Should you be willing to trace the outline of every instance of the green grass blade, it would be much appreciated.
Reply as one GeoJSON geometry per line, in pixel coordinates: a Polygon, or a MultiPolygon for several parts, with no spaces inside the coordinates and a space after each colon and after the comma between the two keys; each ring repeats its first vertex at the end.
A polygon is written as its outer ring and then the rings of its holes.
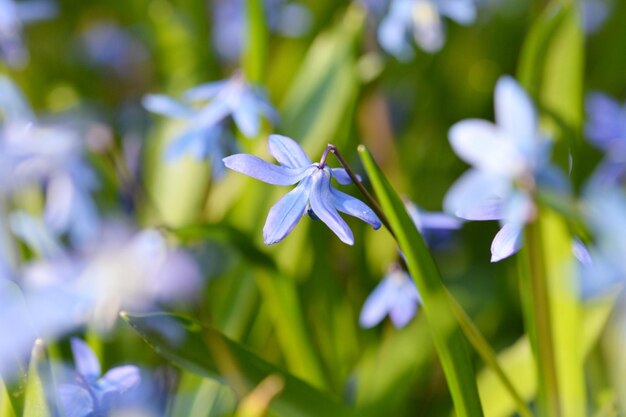
{"type": "Polygon", "coordinates": [[[213,225],[207,224],[169,230],[184,241],[191,242],[201,239],[212,239],[228,244],[238,251],[241,255],[252,267],[257,286],[266,304],[279,340],[290,368],[296,375],[317,387],[325,387],[325,380],[319,362],[308,333],[296,288],[292,279],[281,271],[266,250],[260,248],[246,235],[235,227],[223,223],[213,225]]]}
{"type": "Polygon", "coordinates": [[[384,212],[387,216],[400,248],[405,255],[409,271],[422,297],[423,309],[430,326],[430,330],[444,371],[455,408],[457,417],[483,415],[474,373],[465,341],[448,299],[448,294],[442,282],[434,261],[422,238],[407,213],[401,199],[386,179],[371,155],[364,146],[359,146],[359,152],[364,166],[384,212]]]}
{"type": "Polygon", "coordinates": [[[0,417],[15,417],[16,415],[13,408],[11,401],[10,395],[4,382],[0,378],[0,417]]]}
{"type": "Polygon", "coordinates": [[[45,375],[46,371],[45,367],[48,366],[45,350],[45,346],[42,340],[38,339],[35,343],[32,352],[29,368],[25,391],[25,397],[23,417],[50,417],[52,414],[47,400],[44,379],[49,377],[49,375],[45,375]]]}
{"type": "Polygon", "coordinates": [[[268,35],[264,9],[264,0],[245,0],[245,11],[246,31],[245,48],[243,52],[242,61],[245,76],[250,82],[257,83],[261,83],[264,79],[267,56],[267,49],[268,35]]]}
{"type": "Polygon", "coordinates": [[[130,315],[122,312],[122,318],[130,324],[155,351],[178,366],[208,378],[224,377],[224,382],[233,389],[239,399],[247,395],[262,381],[270,375],[277,375],[284,384],[284,388],[276,396],[270,404],[270,410],[277,415],[286,417],[349,416],[352,411],[303,381],[267,362],[243,346],[229,339],[215,329],[202,326],[193,320],[163,313],[140,315],[130,315]]]}

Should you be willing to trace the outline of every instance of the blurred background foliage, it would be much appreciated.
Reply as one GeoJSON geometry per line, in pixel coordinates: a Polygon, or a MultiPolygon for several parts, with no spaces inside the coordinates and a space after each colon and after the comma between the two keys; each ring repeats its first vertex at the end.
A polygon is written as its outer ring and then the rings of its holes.
{"type": "MultiPolygon", "coordinates": [[[[394,242],[386,230],[375,231],[357,221],[348,221],[356,236],[354,248],[344,245],[328,230],[307,217],[284,242],[265,248],[261,231],[268,209],[286,191],[230,172],[220,179],[211,178],[210,167],[189,157],[170,165],[162,161],[163,146],[177,129],[176,123],[146,113],[140,102],[146,93],[179,94],[196,84],[229,77],[242,63],[221,60],[214,45],[215,2],[203,0],[58,0],[58,17],[27,26],[25,33],[31,60],[25,69],[2,69],[17,81],[38,113],[77,115],[93,122],[87,135],[103,135],[115,141],[114,153],[120,158],[125,143],[141,143],[143,197],[131,204],[118,190],[124,186],[102,153],[91,155],[104,181],[99,197],[101,211],[115,212],[121,206],[134,211],[142,224],[169,228],[172,239],[192,248],[208,279],[204,292],[195,303],[180,308],[337,399],[357,405],[373,415],[418,416],[450,416],[451,402],[424,317],[419,315],[404,329],[395,329],[389,322],[368,331],[357,326],[362,303],[397,256],[394,242]],[[89,36],[99,30],[104,32],[92,43],[89,36]]],[[[365,142],[397,190],[425,209],[440,211],[444,192],[467,167],[453,154],[447,139],[448,128],[465,117],[493,120],[493,88],[500,75],[517,73],[520,53],[526,34],[545,2],[520,0],[482,1],[476,23],[468,28],[447,21],[447,45],[435,55],[416,50],[416,58],[403,64],[381,51],[374,36],[378,18],[353,2],[330,0],[301,1],[310,10],[311,24],[306,32],[297,38],[267,33],[260,80],[282,116],[277,126],[265,125],[263,134],[255,140],[238,139],[242,150],[267,158],[267,134],[282,133],[298,140],[314,160],[327,143],[335,143],[354,166],[359,166],[356,145],[365,142]]],[[[497,223],[469,223],[435,254],[446,285],[463,304],[497,352],[514,345],[524,334],[515,262],[489,263],[489,248],[497,223]]],[[[626,94],[626,25],[626,2],[614,1],[612,13],[601,29],[585,40],[585,91],[602,90],[622,99],[626,94]]],[[[233,393],[222,384],[181,371],[176,398],[171,398],[171,416],[224,416],[235,408],[233,393]]],[[[123,361],[147,364],[165,364],[125,326],[99,349],[106,366],[123,361]]],[[[591,355],[590,378],[606,380],[601,362],[608,360],[596,345],[591,355]]],[[[584,170],[591,172],[601,153],[585,144],[584,170]]],[[[513,378],[532,378],[520,370],[513,378]]],[[[506,409],[498,415],[511,415],[514,409],[506,409]]],[[[477,371],[484,365],[474,356],[477,371]]],[[[354,186],[347,191],[358,196],[354,186]]]]}

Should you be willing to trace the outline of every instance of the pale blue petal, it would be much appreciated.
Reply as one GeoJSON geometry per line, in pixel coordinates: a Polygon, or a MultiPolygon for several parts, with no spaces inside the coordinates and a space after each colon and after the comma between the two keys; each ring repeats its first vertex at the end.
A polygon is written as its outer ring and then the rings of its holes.
{"type": "Polygon", "coordinates": [[[42,20],[49,19],[55,16],[58,11],[57,5],[53,1],[43,0],[28,0],[26,1],[14,2],[19,19],[27,23],[42,20]]]}
{"type": "Polygon", "coordinates": [[[467,119],[453,125],[449,132],[450,144],[457,155],[466,162],[482,170],[489,171],[497,175],[512,177],[526,170],[527,163],[523,156],[508,137],[503,136],[503,131],[497,126],[487,121],[476,119],[467,119]]]}
{"type": "Polygon", "coordinates": [[[212,82],[199,85],[190,89],[185,92],[183,96],[186,100],[193,101],[197,101],[208,100],[216,96],[225,86],[230,80],[219,80],[221,81],[212,82]]]}
{"type": "Polygon", "coordinates": [[[46,201],[44,218],[46,223],[54,232],[59,233],[66,231],[72,219],[72,207],[77,191],[70,177],[64,174],[59,174],[50,178],[46,191],[46,201]]]}
{"type": "Polygon", "coordinates": [[[583,242],[578,239],[574,239],[572,245],[572,250],[574,255],[578,261],[584,265],[592,265],[593,263],[590,253],[586,246],[583,242]]]}
{"type": "Polygon", "coordinates": [[[537,132],[538,126],[537,115],[533,104],[529,96],[517,82],[516,80],[508,76],[503,76],[498,81],[495,88],[495,95],[494,99],[496,123],[506,132],[507,137],[513,139],[515,146],[526,155],[531,156],[536,154],[536,148],[538,145],[538,137],[537,132]]]}
{"type": "Polygon", "coordinates": [[[306,176],[310,167],[294,169],[271,164],[255,156],[246,154],[237,154],[222,159],[226,167],[233,170],[264,182],[275,185],[292,185],[296,183],[306,176]]]}
{"type": "Polygon", "coordinates": [[[230,110],[227,104],[221,100],[215,100],[202,108],[193,118],[193,124],[195,129],[202,131],[214,128],[229,115],[230,110]]]}
{"type": "Polygon", "coordinates": [[[349,227],[336,210],[333,203],[333,196],[331,193],[330,179],[331,177],[330,172],[324,169],[319,169],[312,174],[313,180],[311,193],[309,197],[311,208],[317,217],[322,221],[346,244],[353,245],[354,241],[353,234],[349,227]]]}
{"type": "Polygon", "coordinates": [[[89,346],[83,341],[77,338],[71,338],[71,346],[74,358],[75,365],[77,372],[81,375],[88,381],[93,382],[100,376],[101,372],[100,364],[97,358],[89,346]]]}
{"type": "Polygon", "coordinates": [[[270,245],[280,241],[293,230],[304,214],[305,214],[311,189],[311,177],[307,175],[296,188],[288,193],[279,200],[271,209],[266,220],[263,230],[264,240],[265,244],[270,245]]]}
{"type": "Polygon", "coordinates": [[[407,40],[407,29],[404,22],[395,18],[389,16],[384,19],[381,22],[378,29],[378,39],[382,48],[389,53],[393,55],[400,61],[407,61],[413,58],[414,54],[407,40]]]}
{"type": "MultiPolygon", "coordinates": [[[[342,185],[347,185],[352,184],[352,180],[345,169],[341,168],[331,168],[331,172],[334,179],[335,178],[338,183],[342,185]]],[[[362,181],[361,177],[357,174],[356,176],[359,181],[362,181]]]]}
{"type": "Polygon", "coordinates": [[[491,262],[497,262],[512,255],[520,249],[522,241],[522,236],[523,226],[509,224],[505,224],[496,235],[491,246],[491,254],[492,252],[491,262]]]}
{"type": "Polygon", "coordinates": [[[381,222],[380,220],[371,208],[361,201],[349,195],[335,189],[331,185],[330,192],[332,199],[332,203],[339,211],[360,219],[371,225],[375,229],[381,228],[381,222]]]}
{"type": "Polygon", "coordinates": [[[390,310],[389,314],[391,321],[396,328],[401,328],[407,325],[415,315],[417,310],[418,304],[415,300],[399,292],[398,295],[390,310]]]}
{"type": "Polygon", "coordinates": [[[439,0],[438,7],[440,14],[444,15],[450,18],[460,24],[468,25],[474,22],[476,18],[476,6],[473,0],[439,0]]]}
{"type": "Polygon", "coordinates": [[[200,131],[196,130],[189,130],[176,138],[167,144],[165,152],[165,162],[171,163],[176,161],[187,153],[191,153],[195,150],[202,147],[203,138],[200,131]]]}
{"type": "Polygon", "coordinates": [[[597,146],[606,151],[609,151],[616,147],[616,144],[622,143],[622,147],[626,141],[626,130],[624,126],[626,115],[620,104],[610,97],[604,94],[595,92],[588,95],[585,101],[585,106],[588,117],[587,123],[585,127],[585,132],[589,139],[597,146]]]}
{"type": "Polygon", "coordinates": [[[258,107],[253,95],[249,93],[242,94],[236,107],[232,109],[232,116],[238,128],[246,137],[251,138],[257,136],[260,130],[260,119],[258,107]]]}
{"type": "Polygon", "coordinates": [[[80,386],[72,384],[61,384],[58,389],[58,398],[63,417],[85,417],[91,414],[94,410],[94,406],[93,399],[88,391],[84,388],[80,386]]]}
{"type": "Polygon", "coordinates": [[[435,213],[423,211],[420,211],[420,215],[421,227],[425,230],[455,230],[461,228],[463,221],[456,217],[443,213],[435,213]]]}
{"type": "Polygon", "coordinates": [[[510,182],[505,178],[476,170],[469,170],[453,184],[447,193],[444,199],[444,205],[445,211],[458,217],[468,220],[497,220],[501,218],[501,205],[505,198],[510,193],[511,187],[510,182]]]}
{"type": "Polygon", "coordinates": [[[268,145],[271,154],[282,166],[289,168],[300,168],[312,165],[311,161],[299,144],[291,138],[285,136],[273,134],[269,136],[268,145]]]}
{"type": "Polygon", "coordinates": [[[0,75],[0,110],[3,114],[5,122],[31,122],[35,120],[35,115],[19,89],[7,76],[0,75]]]}
{"type": "Polygon", "coordinates": [[[362,308],[359,319],[360,326],[366,328],[370,328],[375,326],[380,323],[389,312],[396,299],[396,288],[389,279],[384,278],[367,298],[362,308]]]}
{"type": "Polygon", "coordinates": [[[36,218],[25,212],[18,211],[10,214],[9,222],[12,232],[22,240],[30,249],[34,251],[40,256],[47,258],[53,258],[57,257],[63,253],[62,245],[41,220],[36,218]]]}
{"type": "Polygon", "coordinates": [[[184,118],[189,117],[193,114],[193,110],[169,96],[160,94],[148,94],[143,97],[142,102],[144,108],[151,112],[165,116],[175,118],[184,118]]]}
{"type": "Polygon", "coordinates": [[[122,393],[138,385],[140,381],[140,371],[136,366],[130,365],[116,367],[108,371],[102,378],[98,380],[96,385],[100,394],[105,394],[111,392],[122,393]]]}
{"type": "Polygon", "coordinates": [[[521,228],[532,219],[535,210],[535,206],[531,196],[526,192],[514,190],[504,203],[502,209],[502,224],[508,224],[517,228],[521,228]]]}
{"type": "Polygon", "coordinates": [[[415,5],[412,12],[413,22],[413,36],[416,42],[421,48],[427,52],[433,53],[438,51],[442,48],[445,41],[445,36],[443,23],[435,5],[427,1],[421,1],[415,5]]]}

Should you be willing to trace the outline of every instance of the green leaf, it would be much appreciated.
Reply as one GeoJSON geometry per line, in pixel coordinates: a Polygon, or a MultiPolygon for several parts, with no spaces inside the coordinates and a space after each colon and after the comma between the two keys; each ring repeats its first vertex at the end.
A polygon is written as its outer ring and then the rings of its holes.
{"type": "Polygon", "coordinates": [[[240,399],[247,395],[262,381],[270,375],[277,375],[284,383],[284,388],[273,400],[270,405],[270,409],[279,416],[300,417],[335,416],[347,416],[351,414],[350,410],[308,384],[264,360],[243,346],[229,339],[218,331],[210,327],[204,327],[193,320],[163,313],[143,315],[132,315],[121,313],[122,318],[132,326],[156,352],[180,367],[208,378],[223,377],[225,383],[231,387],[240,399]]]}
{"type": "Polygon", "coordinates": [[[45,385],[44,381],[49,379],[49,369],[45,369],[49,366],[46,357],[45,346],[42,340],[36,339],[31,356],[25,391],[25,399],[23,417],[50,417],[52,414],[47,399],[45,385]]]}
{"type": "Polygon", "coordinates": [[[264,78],[265,68],[267,57],[267,44],[268,38],[267,25],[265,19],[264,2],[261,0],[245,0],[246,39],[242,59],[245,76],[250,82],[257,83],[261,83],[264,78]]]}
{"type": "MultiPolygon", "coordinates": [[[[544,126],[558,142],[555,151],[556,158],[563,169],[569,169],[571,154],[576,152],[582,140],[584,55],[584,36],[581,25],[581,17],[575,4],[563,4],[556,3],[548,6],[533,26],[525,42],[521,55],[518,75],[521,83],[535,100],[544,116],[544,126]]],[[[576,176],[578,169],[575,158],[572,168],[576,176]]]]}
{"type": "Polygon", "coordinates": [[[324,387],[324,378],[317,358],[310,342],[299,301],[296,287],[293,280],[280,271],[273,259],[266,251],[258,247],[249,237],[239,230],[224,223],[215,225],[201,225],[169,230],[183,240],[188,242],[200,239],[213,239],[229,244],[238,251],[244,259],[254,266],[254,274],[257,286],[265,301],[289,365],[291,370],[299,376],[317,387],[324,387]]]}
{"type": "Polygon", "coordinates": [[[3,381],[0,378],[0,417],[15,417],[15,414],[7,388],[3,381]]]}
{"type": "Polygon", "coordinates": [[[465,340],[448,299],[448,293],[442,282],[436,265],[424,241],[406,211],[402,200],[391,186],[366,148],[360,145],[359,152],[364,166],[384,212],[388,218],[389,222],[400,248],[405,255],[409,272],[414,280],[422,298],[423,311],[429,323],[431,334],[444,371],[458,417],[483,416],[474,373],[465,340]]]}
{"type": "MultiPolygon", "coordinates": [[[[517,390],[526,402],[534,401],[537,391],[537,374],[528,336],[524,336],[515,343],[498,354],[498,362],[513,382],[517,390]]],[[[501,381],[492,369],[486,368],[479,373],[478,379],[479,389],[486,417],[508,417],[515,412],[516,405],[507,392],[501,381]]],[[[587,357],[597,343],[610,315],[615,301],[615,297],[608,297],[583,306],[583,315],[579,330],[581,337],[583,355],[587,357]]]]}

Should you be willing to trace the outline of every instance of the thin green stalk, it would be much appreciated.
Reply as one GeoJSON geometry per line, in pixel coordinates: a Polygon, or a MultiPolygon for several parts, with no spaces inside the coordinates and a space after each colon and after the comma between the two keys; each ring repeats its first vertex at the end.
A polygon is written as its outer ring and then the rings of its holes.
{"type": "Polygon", "coordinates": [[[267,27],[263,4],[263,0],[245,0],[245,9],[246,31],[245,46],[242,58],[242,64],[247,81],[254,83],[260,83],[264,80],[267,57],[267,43],[268,38],[267,27]]]}
{"type": "Polygon", "coordinates": [[[484,337],[478,328],[452,294],[448,292],[449,300],[453,311],[466,337],[483,360],[496,374],[515,402],[519,413],[521,417],[533,417],[532,413],[504,371],[499,365],[497,357],[484,337]]]}
{"type": "Polygon", "coordinates": [[[526,326],[536,357],[536,363],[538,379],[538,404],[541,416],[560,416],[560,408],[558,390],[558,381],[555,361],[549,300],[545,261],[543,257],[543,248],[538,221],[526,226],[525,241],[525,263],[520,278],[521,291],[523,298],[524,311],[526,326]]]}

